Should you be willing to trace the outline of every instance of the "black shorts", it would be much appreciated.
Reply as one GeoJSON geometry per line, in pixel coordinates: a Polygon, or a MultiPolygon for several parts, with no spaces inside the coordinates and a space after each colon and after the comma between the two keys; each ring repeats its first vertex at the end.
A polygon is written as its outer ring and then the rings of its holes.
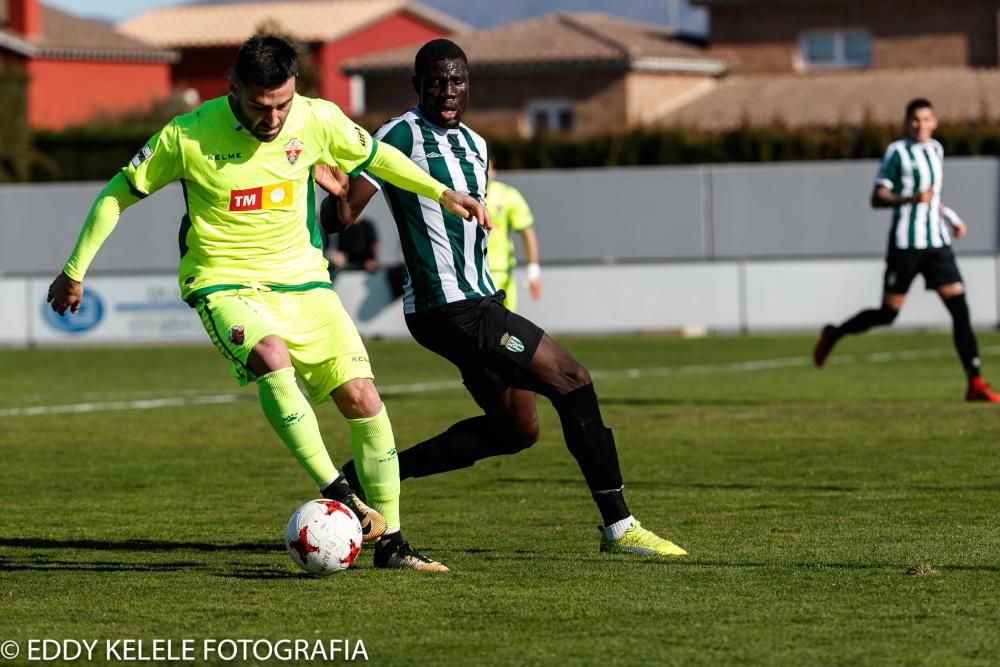
{"type": "Polygon", "coordinates": [[[889,293],[898,294],[906,293],[917,274],[923,275],[926,289],[932,290],[947,284],[963,281],[951,247],[924,249],[906,249],[890,248],[887,255],[884,279],[884,290],[889,293]]]}
{"type": "Polygon", "coordinates": [[[450,361],[460,370],[464,383],[478,404],[486,411],[492,411],[500,394],[510,387],[532,389],[536,384],[534,375],[528,367],[545,332],[528,320],[508,310],[503,304],[505,294],[502,290],[491,296],[457,302],[405,316],[407,327],[418,343],[450,361]]]}

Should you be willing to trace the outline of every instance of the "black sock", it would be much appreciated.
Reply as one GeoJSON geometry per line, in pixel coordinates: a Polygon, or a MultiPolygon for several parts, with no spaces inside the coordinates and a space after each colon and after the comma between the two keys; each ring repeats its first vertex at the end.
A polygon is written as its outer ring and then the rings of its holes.
{"type": "Polygon", "coordinates": [[[837,337],[840,338],[844,335],[861,333],[873,327],[880,326],[886,326],[892,324],[899,312],[883,305],[879,310],[871,309],[861,312],[837,327],[837,337]]]}
{"type": "Polygon", "coordinates": [[[622,490],[623,485],[615,443],[611,430],[605,427],[600,412],[598,401],[592,383],[552,400],[553,404],[560,418],[567,447],[578,463],[606,526],[628,517],[630,513],[625,502],[622,490]]]}
{"type": "Polygon", "coordinates": [[[965,294],[955,296],[943,299],[944,304],[951,314],[953,322],[953,338],[955,346],[969,380],[980,375],[980,362],[978,351],[977,341],[971,325],[970,313],[965,296],[965,294]]]}
{"type": "Polygon", "coordinates": [[[332,482],[321,491],[323,497],[332,500],[343,502],[353,493],[351,487],[346,480],[342,473],[332,482]]]}
{"type": "Polygon", "coordinates": [[[499,450],[498,443],[493,439],[489,419],[485,415],[461,421],[453,425],[446,431],[399,453],[400,479],[425,476],[472,466],[476,461],[486,457],[508,452],[499,450]]]}

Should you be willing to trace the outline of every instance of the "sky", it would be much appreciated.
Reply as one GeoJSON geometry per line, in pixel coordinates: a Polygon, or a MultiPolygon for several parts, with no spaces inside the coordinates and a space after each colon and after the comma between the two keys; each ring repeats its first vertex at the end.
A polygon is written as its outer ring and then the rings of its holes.
{"type": "MultiPolygon", "coordinates": [[[[595,11],[662,24],[679,23],[685,31],[700,34],[706,33],[705,11],[689,7],[685,0],[509,0],[499,3],[494,0],[420,0],[425,4],[436,8],[476,27],[486,27],[524,18],[560,11],[595,11]]],[[[166,5],[189,4],[190,0],[42,0],[43,3],[83,17],[115,22],[134,16],[154,7],[166,5]]]]}

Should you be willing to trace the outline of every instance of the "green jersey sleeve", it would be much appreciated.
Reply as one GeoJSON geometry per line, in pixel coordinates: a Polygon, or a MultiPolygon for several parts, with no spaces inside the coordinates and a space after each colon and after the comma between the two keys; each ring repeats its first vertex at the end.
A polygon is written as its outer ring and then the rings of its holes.
{"type": "Polygon", "coordinates": [[[183,177],[183,164],[179,128],[175,121],[172,121],[146,143],[122,170],[127,181],[138,196],[144,197],[183,177]]]}
{"type": "Polygon", "coordinates": [[[901,175],[901,157],[899,149],[896,144],[892,144],[886,151],[881,162],[879,172],[876,179],[876,185],[888,188],[894,192],[899,192],[902,190],[901,175]]]}

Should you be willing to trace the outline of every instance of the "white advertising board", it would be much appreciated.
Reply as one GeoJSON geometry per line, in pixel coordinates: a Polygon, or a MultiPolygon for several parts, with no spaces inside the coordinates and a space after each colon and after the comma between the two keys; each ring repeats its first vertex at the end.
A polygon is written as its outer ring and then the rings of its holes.
{"type": "Polygon", "coordinates": [[[27,310],[26,305],[28,290],[28,281],[24,279],[2,279],[0,283],[0,307],[2,311],[0,318],[0,344],[5,345],[24,346],[28,341],[28,327],[26,314],[27,310]]]}
{"type": "Polygon", "coordinates": [[[200,342],[209,343],[196,311],[180,300],[179,288],[174,277],[132,277],[96,277],[86,279],[84,299],[78,313],[61,316],[53,312],[46,302],[49,279],[32,279],[30,287],[30,297],[27,306],[32,342],[43,344],[96,344],[108,343],[123,344],[156,343],[163,344],[200,342]]]}

